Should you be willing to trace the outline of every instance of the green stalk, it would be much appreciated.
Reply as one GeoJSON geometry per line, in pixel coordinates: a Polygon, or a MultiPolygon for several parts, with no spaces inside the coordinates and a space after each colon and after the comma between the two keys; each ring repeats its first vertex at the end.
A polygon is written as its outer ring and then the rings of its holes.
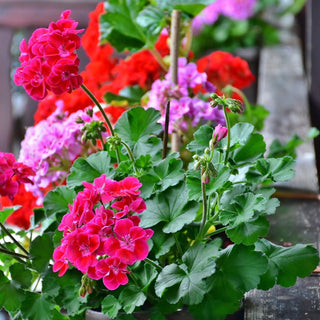
{"type": "Polygon", "coordinates": [[[124,145],[124,146],[126,149],[128,153],[129,157],[133,164],[133,167],[135,175],[137,175],[137,171],[135,165],[135,160],[131,150],[129,146],[123,141],[121,141],[121,144],[124,145]]]}
{"type": "Polygon", "coordinates": [[[228,131],[227,138],[227,148],[225,157],[224,161],[224,165],[227,165],[227,163],[229,155],[230,143],[231,139],[230,130],[230,121],[227,112],[226,107],[227,106],[223,105],[223,109],[225,118],[228,131]]]}
{"type": "Polygon", "coordinates": [[[221,228],[216,230],[209,234],[208,233],[208,237],[210,237],[217,234],[224,232],[226,230],[227,230],[228,227],[223,227],[221,228]]]}
{"type": "MultiPolygon", "coordinates": [[[[84,91],[90,98],[99,109],[105,121],[112,136],[115,136],[114,131],[110,121],[100,103],[99,102],[89,89],[83,84],[81,84],[81,87],[84,91]]],[[[118,149],[116,147],[116,154],[118,165],[120,162],[120,158],[118,149]]]]}
{"type": "Polygon", "coordinates": [[[165,72],[168,72],[168,68],[163,59],[161,55],[156,48],[153,48],[149,49],[149,50],[157,61],[162,68],[165,72]]]}
{"type": "Polygon", "coordinates": [[[162,271],[162,267],[155,263],[155,262],[148,258],[145,258],[144,261],[155,267],[158,271],[162,271]]]}
{"type": "Polygon", "coordinates": [[[11,239],[28,257],[29,253],[17,240],[16,240],[3,224],[0,221],[0,226],[1,228],[11,239]]]}
{"type": "Polygon", "coordinates": [[[30,257],[22,254],[21,254],[8,250],[0,248],[0,252],[11,256],[17,259],[18,257],[19,262],[21,262],[26,263],[23,261],[19,259],[21,258],[30,259],[28,258],[30,257]]]}
{"type": "Polygon", "coordinates": [[[175,234],[173,234],[174,239],[176,244],[176,246],[181,257],[182,257],[183,253],[181,246],[177,238],[177,235],[175,234]]]}
{"type": "Polygon", "coordinates": [[[207,201],[206,192],[205,183],[201,182],[202,203],[203,208],[202,213],[202,218],[200,226],[199,231],[198,239],[202,240],[203,239],[204,231],[207,220],[207,210],[208,212],[207,205],[207,201]]]}

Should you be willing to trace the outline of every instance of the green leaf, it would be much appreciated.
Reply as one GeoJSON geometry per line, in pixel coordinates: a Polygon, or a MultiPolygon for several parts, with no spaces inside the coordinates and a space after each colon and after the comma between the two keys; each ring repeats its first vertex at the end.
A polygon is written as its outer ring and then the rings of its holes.
{"type": "Polygon", "coordinates": [[[4,275],[2,271],[0,271],[0,306],[5,308],[6,310],[10,312],[14,312],[20,309],[21,304],[21,300],[22,302],[24,296],[23,291],[14,286],[4,275]]]}
{"type": "Polygon", "coordinates": [[[21,264],[15,263],[9,268],[13,283],[22,288],[28,288],[30,287],[32,283],[33,275],[29,268],[28,270],[24,264],[21,264]]]}
{"type": "Polygon", "coordinates": [[[215,263],[214,258],[218,255],[218,251],[220,243],[219,241],[214,241],[208,245],[200,243],[189,248],[182,258],[184,264],[180,265],[173,264],[165,267],[158,276],[155,286],[156,294],[160,297],[164,295],[168,302],[175,304],[181,300],[185,304],[196,304],[201,302],[204,296],[207,291],[208,287],[204,279],[213,274],[215,270],[215,263]]]}
{"type": "Polygon", "coordinates": [[[296,157],[296,149],[297,147],[311,139],[313,139],[319,135],[319,130],[315,128],[311,128],[308,133],[306,138],[304,139],[300,138],[298,135],[294,134],[289,141],[288,140],[285,144],[281,144],[279,140],[275,139],[272,143],[269,149],[268,159],[269,158],[279,158],[285,156],[290,156],[295,159],[296,157]]]}
{"type": "Polygon", "coordinates": [[[117,0],[111,0],[105,3],[106,13],[100,17],[100,23],[101,39],[103,43],[107,41],[120,52],[126,49],[134,51],[144,48],[149,48],[153,47],[159,36],[161,31],[165,26],[166,20],[165,12],[156,6],[150,6],[148,1],[141,1],[127,0],[123,1],[117,0]]]}
{"type": "MultiPolygon", "coordinates": [[[[244,123],[240,122],[242,123],[238,123],[231,128],[231,136],[230,147],[232,147],[236,145],[245,145],[249,137],[252,133],[254,130],[254,126],[248,123],[244,123]]],[[[223,142],[225,142],[224,144],[226,145],[226,141],[223,142]]]]}
{"type": "Polygon", "coordinates": [[[202,155],[205,149],[209,146],[209,142],[212,138],[213,130],[213,128],[207,125],[202,125],[194,134],[194,140],[189,143],[186,148],[190,151],[195,153],[199,155],[202,155]]]}
{"type": "Polygon", "coordinates": [[[101,305],[102,311],[103,313],[108,315],[111,319],[116,318],[116,317],[118,313],[121,308],[121,304],[119,302],[114,296],[109,294],[103,299],[101,305]]]}
{"type": "Polygon", "coordinates": [[[113,167],[111,163],[111,159],[107,151],[101,151],[90,155],[87,159],[79,158],[76,160],[71,168],[70,173],[67,179],[67,183],[68,187],[73,188],[83,185],[83,181],[89,182],[93,182],[95,178],[99,178],[102,174],[106,174],[108,178],[112,178],[114,174],[113,167]]]}
{"type": "Polygon", "coordinates": [[[69,316],[78,314],[81,310],[81,305],[85,300],[79,296],[79,293],[81,282],[82,273],[75,269],[70,269],[61,277],[58,276],[58,273],[54,273],[50,267],[45,274],[43,280],[43,291],[54,298],[57,304],[61,306],[67,310],[69,316]],[[77,297],[77,299],[74,298],[77,297]]]}
{"type": "Polygon", "coordinates": [[[145,263],[144,265],[143,263],[143,268],[138,270],[139,269],[134,270],[134,272],[136,276],[137,282],[140,288],[141,291],[141,287],[143,292],[145,292],[145,291],[156,277],[157,277],[158,273],[155,267],[154,266],[149,264],[150,263],[145,263]]]}
{"type": "Polygon", "coordinates": [[[34,269],[41,273],[45,272],[52,258],[53,250],[53,244],[51,236],[48,234],[44,234],[42,235],[37,237],[31,242],[30,251],[30,255],[32,259],[32,265],[34,269]]]}
{"type": "Polygon", "coordinates": [[[236,164],[239,165],[253,162],[264,154],[266,150],[266,145],[264,141],[263,140],[263,136],[259,134],[255,133],[257,134],[250,134],[244,145],[234,151],[231,156],[236,164]]]}
{"type": "Polygon", "coordinates": [[[162,131],[162,126],[157,122],[160,117],[160,112],[154,109],[150,108],[146,110],[141,107],[135,107],[123,113],[116,123],[115,127],[115,131],[130,147],[135,157],[138,157],[142,154],[149,154],[152,156],[156,154],[162,147],[161,140],[153,136],[160,134],[159,133],[162,131]]]}
{"type": "Polygon", "coordinates": [[[199,14],[205,7],[214,2],[213,0],[171,0],[173,1],[167,0],[157,0],[157,4],[160,8],[171,11],[174,9],[180,10],[185,13],[193,17],[199,14]]]}
{"type": "Polygon", "coordinates": [[[50,300],[48,296],[44,293],[40,294],[31,292],[28,292],[21,306],[21,311],[25,319],[36,320],[49,320],[53,319],[52,310],[54,309],[55,305],[50,300]]]}
{"type": "Polygon", "coordinates": [[[260,237],[264,236],[268,233],[269,229],[269,221],[263,216],[259,216],[261,217],[254,218],[248,221],[227,229],[226,234],[231,240],[233,242],[237,244],[243,243],[245,245],[251,245],[255,243],[258,239],[260,237]]]}
{"type": "Polygon", "coordinates": [[[165,298],[169,303],[174,304],[178,302],[183,298],[188,300],[188,304],[193,304],[200,303],[203,297],[206,292],[206,283],[201,279],[193,279],[193,277],[187,274],[185,270],[181,267],[175,264],[171,264],[166,266],[161,272],[156,282],[155,287],[156,294],[160,297],[165,294],[165,298]]]}
{"type": "Polygon", "coordinates": [[[148,6],[142,10],[139,14],[137,18],[137,22],[146,35],[147,37],[146,42],[148,48],[152,48],[156,42],[161,32],[166,25],[166,16],[164,11],[157,7],[152,6],[148,6]]]}
{"type": "Polygon", "coordinates": [[[163,192],[146,201],[146,205],[147,209],[142,213],[140,214],[141,222],[141,226],[145,228],[147,227],[151,227],[163,221],[163,232],[168,233],[173,233],[182,229],[184,225],[192,222],[196,215],[199,205],[195,202],[189,201],[186,188],[184,184],[178,185],[180,186],[170,188],[163,192]]]}
{"type": "Polygon", "coordinates": [[[15,211],[19,209],[21,206],[19,205],[17,205],[15,206],[3,208],[0,212],[0,222],[3,223],[4,223],[4,222],[10,214],[11,214],[15,211]]]}
{"type": "Polygon", "coordinates": [[[264,274],[267,268],[268,264],[267,258],[260,252],[255,251],[253,246],[245,246],[240,244],[227,247],[221,254],[217,261],[217,271],[213,276],[213,283],[219,279],[223,279],[223,283],[228,283],[231,288],[244,293],[254,288],[259,284],[261,275],[264,274]]]}
{"type": "Polygon", "coordinates": [[[46,194],[48,195],[45,196],[43,204],[46,211],[47,218],[48,217],[54,214],[54,216],[58,213],[63,213],[63,214],[67,213],[69,210],[68,204],[72,204],[73,200],[76,196],[76,193],[72,190],[65,186],[60,186],[52,190],[46,194]]]}
{"type": "Polygon", "coordinates": [[[262,182],[270,183],[275,182],[288,181],[294,177],[295,172],[293,168],[295,166],[295,162],[290,156],[286,156],[282,158],[275,158],[261,159],[257,160],[256,166],[251,168],[246,175],[248,180],[257,183],[264,183],[262,182]]]}
{"type": "Polygon", "coordinates": [[[293,286],[295,284],[297,277],[304,277],[309,276],[316,267],[318,265],[319,259],[318,251],[310,245],[297,244],[291,247],[283,247],[274,244],[265,239],[261,239],[256,245],[256,250],[263,252],[269,260],[269,265],[266,273],[263,277],[259,287],[265,290],[272,288],[275,283],[285,287],[293,286]]]}
{"type": "Polygon", "coordinates": [[[178,158],[180,154],[175,153],[162,160],[155,164],[153,171],[153,175],[157,176],[158,181],[156,185],[159,187],[159,191],[161,192],[172,186],[174,186],[184,179],[184,175],[183,164],[182,160],[178,158]]]}
{"type": "MultiPolygon", "coordinates": [[[[202,199],[201,186],[201,180],[200,171],[192,170],[188,170],[187,175],[186,184],[188,189],[189,199],[192,200],[199,201],[202,199]]],[[[225,186],[230,176],[230,169],[224,166],[218,172],[216,177],[210,177],[210,180],[208,184],[206,184],[206,192],[207,196],[214,194],[217,191],[225,186]]]]}
{"type": "Polygon", "coordinates": [[[119,296],[119,300],[125,312],[130,314],[134,311],[136,307],[141,306],[143,305],[146,300],[146,297],[139,287],[132,285],[127,285],[121,292],[119,296]]]}
{"type": "Polygon", "coordinates": [[[162,229],[154,228],[153,228],[155,232],[154,233],[152,237],[152,241],[153,245],[152,252],[154,252],[155,256],[157,259],[162,256],[169,252],[171,248],[175,243],[175,242],[174,238],[170,235],[166,234],[162,232],[162,229]]]}
{"type": "Polygon", "coordinates": [[[105,99],[107,103],[114,105],[116,105],[120,102],[128,102],[126,103],[132,105],[140,103],[140,101],[144,93],[143,89],[140,87],[136,85],[137,86],[132,86],[126,87],[120,91],[118,95],[111,92],[107,92],[104,96],[105,99]]]}
{"type": "Polygon", "coordinates": [[[246,192],[237,196],[232,200],[228,201],[229,197],[225,198],[227,194],[221,198],[221,209],[220,216],[221,222],[225,225],[230,224],[236,226],[243,222],[247,222],[253,217],[255,210],[259,211],[264,208],[265,198],[261,195],[256,195],[250,192],[246,192]]]}

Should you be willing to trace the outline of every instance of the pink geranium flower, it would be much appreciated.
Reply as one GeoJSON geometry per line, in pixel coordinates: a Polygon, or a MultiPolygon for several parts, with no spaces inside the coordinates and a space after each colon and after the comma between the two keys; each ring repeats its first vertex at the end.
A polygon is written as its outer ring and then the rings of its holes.
{"type": "Polygon", "coordinates": [[[126,274],[130,272],[127,269],[127,265],[120,260],[119,258],[115,257],[110,257],[105,259],[98,261],[96,268],[96,273],[98,277],[103,279],[104,284],[109,290],[113,290],[117,289],[120,285],[124,285],[128,283],[128,278],[126,274]]]}
{"type": "Polygon", "coordinates": [[[54,262],[53,267],[53,271],[56,272],[60,271],[59,272],[58,276],[63,276],[67,270],[69,266],[69,264],[67,259],[65,256],[65,247],[61,246],[59,246],[54,250],[53,255],[54,262]]]}
{"type": "Polygon", "coordinates": [[[38,57],[34,57],[26,63],[23,67],[19,67],[16,71],[14,76],[14,80],[16,85],[22,85],[26,91],[30,96],[36,100],[40,100],[44,99],[48,92],[48,87],[45,81],[50,72],[50,68],[47,64],[42,62],[42,60],[38,57]]]}
{"type": "Polygon", "coordinates": [[[14,155],[11,153],[6,153],[0,152],[0,196],[7,196],[11,201],[17,193],[19,189],[19,184],[32,183],[30,177],[35,175],[34,171],[29,167],[20,162],[17,162],[14,155]]]}
{"type": "Polygon", "coordinates": [[[134,263],[139,260],[143,260],[147,257],[149,249],[147,242],[148,239],[152,236],[153,232],[150,228],[146,230],[138,226],[134,226],[133,222],[129,219],[123,219],[117,221],[114,228],[115,238],[110,237],[106,240],[105,245],[105,251],[108,255],[117,257],[123,262],[130,265],[134,263]]]}
{"type": "Polygon", "coordinates": [[[23,39],[20,45],[21,54],[19,59],[22,65],[16,71],[14,79],[16,85],[22,85],[28,94],[35,100],[43,100],[46,96],[48,91],[52,91],[55,95],[60,95],[65,92],[71,93],[73,90],[78,88],[82,83],[82,78],[79,74],[79,62],[76,51],[80,46],[80,37],[76,34],[83,30],[75,30],[78,23],[73,20],[69,19],[70,11],[66,11],[61,14],[60,20],[50,23],[49,28],[40,28],[34,31],[28,43],[23,39]]]}
{"type": "Polygon", "coordinates": [[[99,248],[100,244],[100,240],[98,235],[93,235],[78,229],[71,233],[65,238],[66,250],[65,254],[67,259],[78,269],[85,274],[87,272],[89,267],[95,265],[97,261],[95,251],[99,248]]]}

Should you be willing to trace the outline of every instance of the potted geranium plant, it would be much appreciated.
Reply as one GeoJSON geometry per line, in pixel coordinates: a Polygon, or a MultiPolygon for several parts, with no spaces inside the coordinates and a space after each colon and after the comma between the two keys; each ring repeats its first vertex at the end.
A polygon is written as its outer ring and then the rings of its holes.
{"type": "MultiPolygon", "coordinates": [[[[15,207],[4,208],[1,214],[1,230],[0,303],[16,319],[83,319],[86,310],[97,310],[111,318],[133,319],[136,314],[148,319],[164,319],[180,309],[195,319],[222,319],[238,310],[245,292],[255,288],[267,290],[277,284],[288,286],[294,285],[296,278],[308,276],[317,266],[319,259],[317,250],[310,245],[299,244],[289,247],[278,246],[263,238],[269,230],[268,216],[275,213],[280,201],[273,197],[275,190],[272,183],[289,180],[294,174],[294,160],[289,156],[269,158],[263,137],[254,127],[260,127],[265,113],[250,119],[252,123],[236,121],[244,118],[248,107],[231,95],[240,92],[236,82],[224,89],[222,81],[210,82],[217,74],[210,75],[213,56],[203,58],[198,64],[190,62],[190,25],[193,17],[212,1],[159,1],[156,6],[146,1],[123,1],[109,0],[95,18],[100,15],[102,50],[108,50],[108,75],[101,75],[100,86],[90,90],[86,84],[88,74],[79,75],[77,50],[80,46],[77,23],[70,18],[70,11],[63,12],[59,20],[35,31],[29,40],[21,43],[21,65],[15,73],[15,83],[23,86],[31,97],[43,101],[56,101],[56,110],[47,118],[39,121],[26,135],[18,161],[10,154],[1,153],[1,195],[13,201],[21,188],[37,196],[31,223],[26,225],[27,231],[15,231],[5,226],[4,221],[13,222],[15,207]],[[111,46],[120,51],[143,52],[140,74],[128,73],[126,78],[118,74],[129,69],[130,60],[118,60],[110,54],[111,46]],[[80,90],[87,94],[93,107],[68,115],[68,103],[63,98],[80,90]],[[170,47],[159,44],[160,35],[171,42],[170,47]],[[110,103],[106,108],[101,102],[110,103]],[[108,92],[103,98],[101,91],[108,92]]],[[[253,81],[253,77],[242,59],[236,59],[236,65],[245,70],[240,83],[253,81]]],[[[233,56],[218,52],[219,56],[227,57],[234,63],[233,56]]],[[[95,51],[85,42],[92,58],[95,51]]],[[[230,61],[229,68],[236,68],[230,61]]]]}

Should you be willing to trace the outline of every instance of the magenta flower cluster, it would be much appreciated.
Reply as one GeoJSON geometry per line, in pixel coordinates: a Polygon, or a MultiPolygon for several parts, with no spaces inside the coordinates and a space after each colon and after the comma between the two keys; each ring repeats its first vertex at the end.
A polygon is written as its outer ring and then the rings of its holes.
{"type": "Polygon", "coordinates": [[[176,131],[187,131],[190,124],[195,127],[203,122],[212,121],[218,123],[225,124],[224,119],[223,112],[217,108],[211,108],[209,103],[201,99],[193,93],[193,89],[203,90],[210,93],[214,92],[215,88],[211,83],[207,81],[207,74],[198,72],[197,67],[195,63],[188,63],[186,58],[180,57],[178,61],[178,84],[176,85],[171,81],[170,70],[169,71],[163,80],[156,80],[153,84],[150,92],[147,107],[156,109],[161,112],[161,117],[159,121],[164,127],[165,121],[165,112],[167,100],[170,100],[170,112],[169,116],[170,120],[169,127],[169,133],[176,131]]]}
{"type": "Polygon", "coordinates": [[[128,266],[147,257],[149,250],[147,241],[153,234],[152,229],[144,229],[139,226],[140,218],[134,213],[140,213],[146,209],[145,201],[139,196],[141,184],[136,177],[127,177],[120,181],[108,179],[104,173],[101,177],[95,179],[93,183],[84,182],[84,190],[78,193],[72,205],[69,206],[70,211],[64,216],[58,229],[63,232],[63,238],[60,246],[55,249],[53,256],[54,260],[53,271],[62,276],[68,269],[69,263],[92,279],[98,280],[102,279],[105,286],[110,290],[114,290],[120,286],[128,283],[128,266]]]}
{"type": "Polygon", "coordinates": [[[215,2],[205,8],[199,15],[194,18],[192,25],[194,34],[198,34],[202,29],[206,25],[210,25],[214,24],[221,14],[234,20],[244,20],[248,18],[253,15],[255,6],[257,0],[216,0],[215,2]]]}
{"type": "Polygon", "coordinates": [[[22,142],[19,156],[19,160],[32,168],[35,172],[35,176],[31,177],[33,184],[27,184],[25,187],[27,191],[31,191],[38,199],[38,204],[41,204],[43,199],[43,190],[51,184],[58,184],[64,181],[74,160],[78,157],[85,154],[88,149],[88,144],[81,141],[82,129],[85,123],[92,121],[92,118],[88,116],[86,112],[81,110],[73,113],[69,116],[63,111],[63,102],[58,100],[56,111],[45,120],[40,121],[37,125],[28,128],[22,142]],[[78,121],[80,117],[82,123],[78,121]]]}
{"type": "Polygon", "coordinates": [[[20,162],[17,162],[14,155],[11,153],[6,153],[0,152],[0,196],[7,196],[11,201],[18,192],[20,184],[28,183],[32,183],[31,179],[36,173],[28,166],[20,162]]]}
{"type": "Polygon", "coordinates": [[[71,93],[72,90],[78,88],[82,83],[82,77],[78,74],[79,70],[79,61],[76,51],[80,46],[80,38],[77,34],[83,30],[76,30],[78,23],[69,18],[71,11],[67,10],[62,13],[60,19],[56,22],[51,22],[48,28],[40,28],[34,31],[27,44],[24,38],[20,45],[21,54],[19,59],[22,65],[15,71],[14,80],[16,85],[22,85],[26,91],[33,99],[38,100],[44,99],[48,92],[48,90],[57,95],[67,92],[71,93]]]}

